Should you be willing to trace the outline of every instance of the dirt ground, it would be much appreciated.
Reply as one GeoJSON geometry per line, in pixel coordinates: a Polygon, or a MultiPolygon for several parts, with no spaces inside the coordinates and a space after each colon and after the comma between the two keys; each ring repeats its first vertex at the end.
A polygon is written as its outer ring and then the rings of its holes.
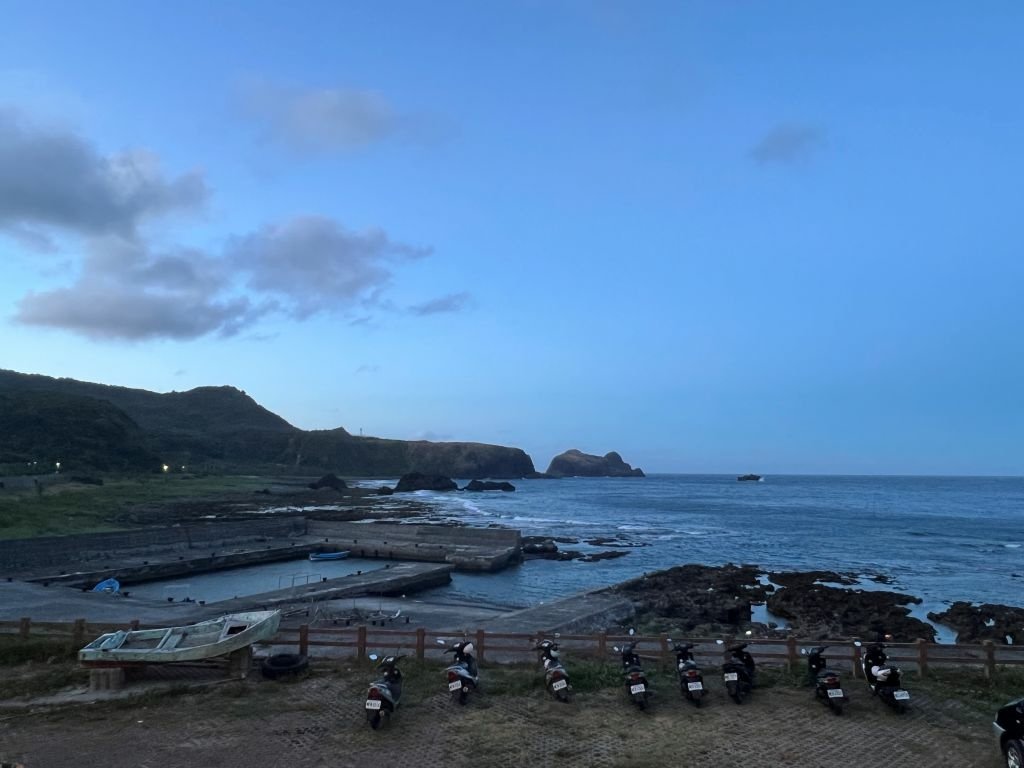
{"type": "Polygon", "coordinates": [[[368,728],[362,706],[372,673],[369,664],[317,662],[305,678],[291,682],[268,681],[253,673],[246,681],[215,684],[201,690],[186,690],[179,680],[172,689],[115,701],[99,701],[40,711],[0,710],[0,762],[22,762],[26,768],[196,768],[250,768],[408,765],[422,767],[556,765],[652,767],[682,765],[812,768],[919,768],[926,766],[993,768],[1001,764],[992,746],[989,715],[980,707],[961,704],[938,686],[916,680],[911,711],[900,716],[870,697],[862,680],[846,681],[852,701],[842,717],[833,716],[807,689],[780,682],[758,690],[740,707],[727,698],[715,673],[705,676],[711,692],[700,710],[682,700],[668,671],[651,677],[656,693],[649,711],[640,712],[617,685],[592,685],[568,705],[549,700],[532,668],[483,668],[483,690],[463,708],[448,697],[440,666],[406,665],[406,694],[398,714],[377,732],[368,728]]]}

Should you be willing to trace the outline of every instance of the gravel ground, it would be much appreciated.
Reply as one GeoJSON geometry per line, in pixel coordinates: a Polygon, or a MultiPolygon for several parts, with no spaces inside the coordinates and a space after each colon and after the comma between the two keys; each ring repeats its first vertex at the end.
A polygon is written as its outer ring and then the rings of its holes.
{"type": "MultiPolygon", "coordinates": [[[[715,673],[706,673],[711,693],[700,710],[682,700],[667,673],[651,678],[657,692],[649,711],[639,712],[617,686],[582,692],[568,705],[551,701],[539,687],[530,687],[534,672],[523,668],[482,670],[485,689],[464,708],[448,699],[439,667],[407,667],[405,700],[397,715],[378,732],[367,727],[362,707],[367,684],[374,676],[368,664],[316,663],[306,678],[288,683],[264,680],[257,674],[242,682],[224,682],[199,690],[182,690],[185,677],[161,681],[175,688],[119,700],[87,701],[50,710],[0,710],[0,762],[22,762],[26,768],[178,768],[249,768],[408,765],[423,767],[554,765],[609,766],[725,765],[803,768],[920,768],[924,766],[994,768],[998,765],[985,709],[962,705],[927,680],[916,683],[912,711],[898,716],[870,697],[862,681],[847,681],[852,702],[841,718],[833,715],[806,690],[781,684],[758,690],[740,707],[726,698],[715,673]]],[[[211,672],[189,671],[190,681],[211,672]]],[[[130,683],[136,692],[154,683],[130,683]]]]}

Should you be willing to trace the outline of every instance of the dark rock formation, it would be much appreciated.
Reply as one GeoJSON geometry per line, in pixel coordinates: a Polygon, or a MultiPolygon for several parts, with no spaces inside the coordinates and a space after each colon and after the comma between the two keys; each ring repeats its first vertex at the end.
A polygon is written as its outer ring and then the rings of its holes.
{"type": "Polygon", "coordinates": [[[647,575],[614,588],[633,600],[637,608],[638,621],[649,624],[658,624],[691,633],[719,633],[723,631],[734,631],[751,620],[751,602],[763,602],[768,590],[758,582],[759,569],[752,565],[712,567],[694,564],[690,564],[647,575]]]}
{"type": "Polygon", "coordinates": [[[790,622],[792,632],[807,639],[820,639],[855,636],[873,641],[880,632],[891,633],[897,642],[910,642],[918,638],[934,641],[935,631],[931,625],[910,616],[906,604],[922,602],[919,597],[893,592],[838,588],[815,583],[794,584],[777,591],[767,599],[767,606],[770,611],[790,622]]]}
{"type": "Polygon", "coordinates": [[[496,482],[490,481],[472,480],[461,490],[468,491],[498,491],[511,492],[516,490],[514,485],[506,481],[496,482]]]}
{"type": "Polygon", "coordinates": [[[394,493],[394,489],[390,487],[386,486],[382,486],[376,489],[376,495],[391,495],[394,493]]]}
{"type": "Polygon", "coordinates": [[[1013,645],[1024,644],[1024,609],[996,604],[984,604],[977,606],[958,600],[942,613],[930,612],[927,618],[951,627],[958,632],[957,643],[979,643],[990,639],[997,644],[1006,644],[1007,635],[1011,638],[1013,645]]]}
{"type": "Polygon", "coordinates": [[[809,571],[807,572],[771,572],[767,575],[772,582],[782,587],[807,587],[817,582],[828,582],[846,585],[852,585],[858,583],[855,576],[848,574],[841,574],[830,571],[809,571]]]}
{"type": "Polygon", "coordinates": [[[413,472],[402,476],[394,489],[395,492],[407,492],[421,490],[441,491],[458,490],[457,484],[448,477],[442,475],[413,472]]]}
{"type": "Polygon", "coordinates": [[[642,470],[638,468],[634,469],[623,461],[620,455],[613,451],[602,457],[594,455],[585,454],[578,450],[572,449],[555,457],[551,462],[546,474],[552,477],[644,477],[642,470]]]}
{"type": "Polygon", "coordinates": [[[335,490],[344,490],[348,487],[344,480],[337,477],[333,474],[328,474],[323,476],[318,480],[308,485],[309,489],[317,490],[325,488],[329,488],[335,490]]]}

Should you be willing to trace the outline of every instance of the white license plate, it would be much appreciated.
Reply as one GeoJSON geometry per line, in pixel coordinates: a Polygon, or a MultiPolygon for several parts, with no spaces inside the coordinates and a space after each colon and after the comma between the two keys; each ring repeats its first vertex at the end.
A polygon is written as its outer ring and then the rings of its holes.
{"type": "Polygon", "coordinates": [[[724,680],[727,682],[734,681],[738,681],[738,673],[724,673],[724,680]]]}
{"type": "Polygon", "coordinates": [[[701,682],[689,682],[687,685],[689,691],[696,691],[703,690],[703,686],[701,682]]]}
{"type": "Polygon", "coordinates": [[[844,692],[840,689],[827,689],[827,696],[830,698],[844,698],[844,692]]]}
{"type": "Polygon", "coordinates": [[[552,689],[556,691],[561,690],[567,687],[568,685],[567,681],[563,680],[558,680],[552,684],[552,689]]]}
{"type": "Polygon", "coordinates": [[[381,707],[381,700],[367,700],[365,706],[366,710],[379,710],[381,707]]]}
{"type": "Polygon", "coordinates": [[[462,684],[461,681],[454,681],[449,683],[449,690],[452,691],[458,690],[462,688],[462,684]]]}
{"type": "Polygon", "coordinates": [[[894,700],[909,700],[910,696],[909,692],[905,690],[898,690],[894,692],[894,700]]]}
{"type": "Polygon", "coordinates": [[[635,684],[630,686],[630,693],[633,694],[643,693],[645,690],[645,684],[635,684]]]}

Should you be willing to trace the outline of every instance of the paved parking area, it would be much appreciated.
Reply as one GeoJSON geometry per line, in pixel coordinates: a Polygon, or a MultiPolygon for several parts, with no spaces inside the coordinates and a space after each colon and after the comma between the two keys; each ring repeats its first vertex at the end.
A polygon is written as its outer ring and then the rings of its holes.
{"type": "Polygon", "coordinates": [[[649,767],[683,765],[813,768],[923,768],[996,768],[1000,763],[992,748],[987,715],[916,687],[911,712],[898,716],[870,697],[861,681],[851,681],[851,705],[841,717],[834,716],[805,689],[780,686],[759,690],[741,707],[732,702],[709,680],[712,692],[700,710],[683,701],[667,676],[658,678],[652,708],[645,713],[634,708],[622,690],[611,688],[580,694],[568,706],[549,700],[540,688],[488,694],[486,689],[462,708],[445,694],[440,670],[432,668],[407,676],[407,697],[395,719],[376,732],[367,727],[361,706],[371,673],[367,668],[320,663],[305,680],[284,684],[255,678],[217,685],[197,692],[150,694],[127,701],[86,703],[48,712],[0,714],[0,761],[20,761],[28,768],[196,768],[296,768],[406,765],[419,767],[557,765],[649,767]]]}

